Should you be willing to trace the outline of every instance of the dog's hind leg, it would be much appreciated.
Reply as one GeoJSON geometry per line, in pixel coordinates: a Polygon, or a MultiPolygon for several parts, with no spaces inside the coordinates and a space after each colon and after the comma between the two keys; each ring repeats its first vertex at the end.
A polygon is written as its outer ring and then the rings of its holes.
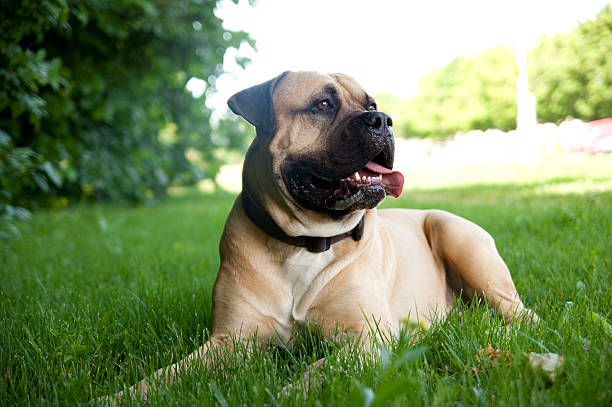
{"type": "Polygon", "coordinates": [[[493,238],[482,228],[462,218],[444,211],[434,210],[428,212],[424,225],[424,230],[433,252],[442,262],[448,275],[448,279],[459,283],[461,287],[454,287],[462,290],[469,295],[475,294],[486,298],[492,306],[496,308],[508,323],[515,319],[537,322],[538,318],[534,312],[524,307],[520,299],[508,269],[497,250],[493,238]]]}

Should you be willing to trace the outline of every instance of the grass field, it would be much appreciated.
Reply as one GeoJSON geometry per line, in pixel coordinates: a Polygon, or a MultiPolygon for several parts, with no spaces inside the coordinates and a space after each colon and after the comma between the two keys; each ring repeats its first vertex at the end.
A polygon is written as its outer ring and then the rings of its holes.
{"type": "MultiPolygon", "coordinates": [[[[239,352],[225,370],[201,369],[174,387],[161,389],[153,395],[152,403],[191,405],[413,405],[528,406],[573,405],[596,406],[612,405],[612,306],[612,194],[609,177],[594,174],[496,185],[476,185],[424,190],[407,190],[401,199],[385,201],[385,207],[440,208],[455,212],[485,227],[494,237],[525,304],[537,311],[543,321],[540,325],[506,329],[499,319],[477,303],[424,331],[416,327],[395,340],[389,351],[382,350],[382,361],[359,364],[355,352],[336,343],[316,341],[306,334],[294,351],[275,348],[253,354],[248,360],[239,352]],[[528,352],[560,354],[565,360],[554,381],[528,364],[528,352]],[[329,357],[305,400],[300,385],[304,368],[324,355],[329,357]],[[478,351],[490,345],[505,352],[499,361],[490,361],[478,351]],[[280,390],[289,383],[296,383],[287,396],[280,390]]],[[[20,226],[21,235],[0,245],[0,405],[87,404],[91,399],[120,390],[159,368],[184,357],[207,338],[210,321],[211,292],[218,266],[217,244],[234,196],[226,193],[206,194],[188,191],[157,206],[135,207],[116,205],[86,206],[36,213],[30,222],[20,226]]]]}

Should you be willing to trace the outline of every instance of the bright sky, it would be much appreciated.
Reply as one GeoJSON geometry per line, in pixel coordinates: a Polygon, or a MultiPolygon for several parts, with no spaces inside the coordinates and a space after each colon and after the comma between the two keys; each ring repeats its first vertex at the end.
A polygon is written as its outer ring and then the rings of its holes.
{"type": "Polygon", "coordinates": [[[216,14],[224,20],[224,28],[234,31],[241,30],[248,32],[256,41],[256,51],[248,46],[242,46],[240,50],[229,50],[226,54],[224,66],[227,73],[217,79],[217,94],[209,96],[208,104],[215,109],[224,109],[227,98],[239,90],[264,81],[286,70],[315,70],[325,72],[343,72],[355,77],[370,94],[389,92],[404,98],[411,97],[416,90],[419,79],[430,70],[445,65],[458,56],[473,56],[493,46],[520,40],[529,48],[535,45],[540,35],[571,31],[578,23],[594,17],[609,1],[595,0],[521,0],[507,1],[485,0],[366,1],[358,0],[259,0],[253,8],[244,0],[237,5],[228,0],[222,0],[216,14]],[[232,60],[235,52],[251,58],[252,62],[243,70],[232,60]]]}

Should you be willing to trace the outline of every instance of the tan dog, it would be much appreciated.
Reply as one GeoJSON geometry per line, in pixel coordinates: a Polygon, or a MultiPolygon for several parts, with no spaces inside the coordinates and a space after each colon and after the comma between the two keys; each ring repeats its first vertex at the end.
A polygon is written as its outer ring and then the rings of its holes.
{"type": "MultiPolygon", "coordinates": [[[[510,275],[489,234],[473,223],[441,210],[377,210],[376,206],[388,195],[400,196],[404,176],[392,170],[394,147],[391,117],[377,110],[375,101],[350,77],[338,74],[327,75],[313,72],[287,72],[269,81],[237,93],[228,102],[231,109],[256,127],[257,135],[246,156],[243,173],[243,191],[236,201],[227,221],[220,245],[221,265],[213,291],[212,334],[209,341],[184,360],[155,373],[154,377],[170,384],[196,361],[207,361],[213,348],[222,344],[232,346],[231,337],[244,339],[255,333],[259,341],[276,341],[289,345],[296,326],[317,324],[326,335],[336,335],[338,328],[359,338],[367,346],[372,339],[369,328],[374,322],[383,332],[396,334],[404,320],[428,323],[445,315],[458,297],[485,296],[507,321],[524,316],[538,318],[522,305],[510,275]]],[[[146,395],[151,389],[151,382],[143,381],[131,389],[146,395]]]]}

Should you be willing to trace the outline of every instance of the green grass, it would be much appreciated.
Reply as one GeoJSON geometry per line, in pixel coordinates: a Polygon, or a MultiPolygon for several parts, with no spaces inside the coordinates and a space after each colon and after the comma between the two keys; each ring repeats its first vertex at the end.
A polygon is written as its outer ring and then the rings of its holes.
{"type": "MultiPolygon", "coordinates": [[[[338,405],[363,404],[370,394],[379,405],[447,405],[608,405],[612,404],[612,341],[610,334],[612,291],[612,192],[607,188],[592,188],[593,184],[610,184],[607,178],[568,177],[524,184],[480,185],[431,190],[408,190],[400,200],[387,200],[383,206],[447,209],[478,223],[494,235],[499,250],[506,261],[525,304],[538,312],[543,324],[508,329],[478,302],[423,332],[418,327],[394,341],[390,353],[383,351],[379,363],[366,360],[362,368],[353,349],[305,335],[294,351],[274,348],[245,357],[239,350],[234,361],[221,371],[217,368],[199,369],[175,387],[161,389],[152,396],[154,404],[209,405],[338,405]],[[526,352],[562,354],[566,361],[554,383],[528,365],[526,352]],[[305,367],[324,355],[329,359],[304,401],[299,383],[305,367]],[[508,361],[479,365],[477,352],[488,344],[511,353],[508,361]],[[282,387],[293,382],[297,384],[286,397],[281,395],[282,387]]],[[[207,338],[210,321],[211,292],[218,266],[217,244],[234,196],[223,193],[208,195],[189,192],[153,207],[86,206],[36,213],[30,222],[20,226],[21,236],[1,244],[0,259],[0,405],[37,404],[86,404],[93,398],[120,390],[159,368],[184,357],[207,338]]]]}

